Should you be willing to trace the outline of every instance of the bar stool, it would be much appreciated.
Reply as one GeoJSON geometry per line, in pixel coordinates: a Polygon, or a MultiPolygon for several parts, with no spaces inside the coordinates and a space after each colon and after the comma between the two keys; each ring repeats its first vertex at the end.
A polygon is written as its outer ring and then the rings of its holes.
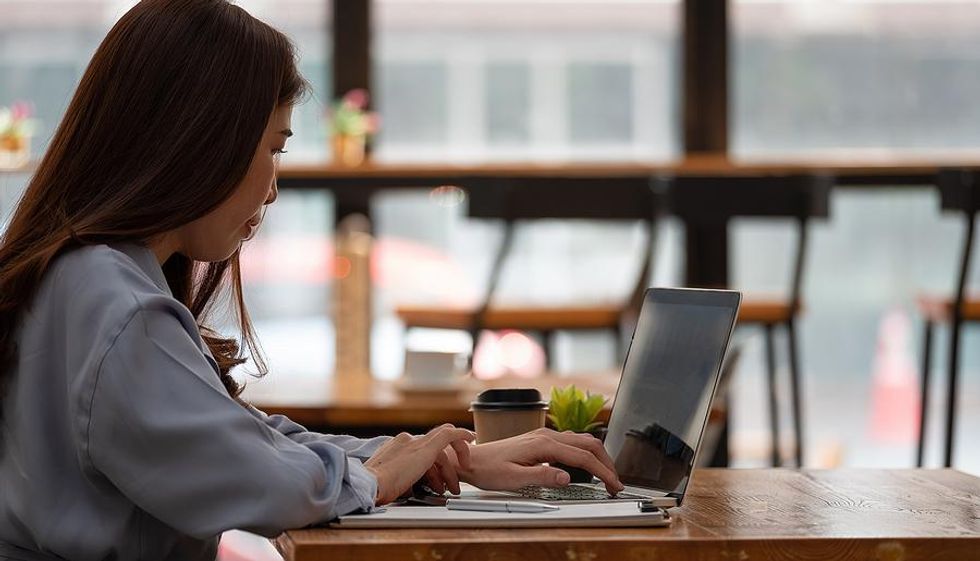
{"type": "Polygon", "coordinates": [[[959,369],[959,350],[962,326],[966,323],[980,322],[980,299],[968,297],[965,292],[971,257],[976,216],[980,208],[980,174],[975,170],[942,170],[937,177],[936,184],[939,189],[942,209],[962,212],[965,223],[965,232],[955,290],[953,298],[942,298],[921,296],[918,301],[918,308],[924,319],[924,342],[921,387],[920,421],[916,465],[922,468],[924,461],[925,438],[929,401],[929,385],[933,330],[937,324],[946,323],[950,325],[945,433],[944,467],[952,466],[959,369]]]}
{"type": "Polygon", "coordinates": [[[797,231],[797,241],[791,267],[791,285],[787,299],[762,298],[749,294],[744,296],[738,318],[739,325],[754,325],[762,328],[765,340],[767,384],[771,446],[771,463],[775,466],[783,465],[779,450],[779,420],[775,350],[775,331],[782,327],[786,332],[790,378],[791,410],[796,444],[793,454],[797,466],[803,466],[803,423],[801,407],[801,380],[797,336],[797,319],[803,308],[802,287],[808,240],[809,219],[829,217],[829,194],[834,179],[828,175],[772,175],[755,177],[676,177],[671,192],[671,208],[692,220],[727,224],[730,218],[738,216],[761,217],[790,217],[794,219],[797,231]]]}
{"type": "Polygon", "coordinates": [[[545,350],[548,367],[554,366],[548,341],[556,330],[608,329],[614,331],[622,355],[624,340],[623,334],[633,320],[648,284],[659,219],[665,208],[663,181],[649,178],[564,178],[545,183],[523,183],[520,178],[470,178],[465,185],[469,196],[469,216],[473,218],[504,219],[504,236],[494,258],[487,289],[480,305],[471,309],[424,306],[397,306],[396,313],[407,328],[418,327],[464,329],[471,333],[474,351],[482,329],[511,329],[541,332],[545,340],[545,350]],[[642,221],[647,231],[642,263],[635,286],[623,302],[609,305],[548,307],[526,306],[517,307],[496,305],[493,301],[503,268],[512,248],[516,223],[543,219],[570,219],[642,221]]]}

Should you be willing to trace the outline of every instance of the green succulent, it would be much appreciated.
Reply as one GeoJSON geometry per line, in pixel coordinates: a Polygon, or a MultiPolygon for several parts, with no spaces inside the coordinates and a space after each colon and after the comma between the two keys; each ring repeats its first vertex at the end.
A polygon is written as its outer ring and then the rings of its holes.
{"type": "Polygon", "coordinates": [[[557,431],[570,431],[582,433],[589,433],[602,424],[594,421],[608,399],[599,394],[584,393],[573,385],[564,388],[552,387],[548,417],[557,431]]]}

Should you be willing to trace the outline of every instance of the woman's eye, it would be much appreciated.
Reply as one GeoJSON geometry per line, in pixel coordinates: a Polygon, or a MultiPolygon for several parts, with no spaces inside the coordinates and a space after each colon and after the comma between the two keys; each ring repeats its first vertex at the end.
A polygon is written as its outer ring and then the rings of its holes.
{"type": "Polygon", "coordinates": [[[283,149],[275,149],[273,152],[273,154],[278,156],[279,155],[289,152],[283,149]]]}

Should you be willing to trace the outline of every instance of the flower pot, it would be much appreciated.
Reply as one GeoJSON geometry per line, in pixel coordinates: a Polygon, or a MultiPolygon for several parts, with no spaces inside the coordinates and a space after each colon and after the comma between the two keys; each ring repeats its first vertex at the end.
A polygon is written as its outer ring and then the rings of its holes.
{"type": "Polygon", "coordinates": [[[337,134],[332,137],[333,158],[336,163],[347,166],[354,167],[361,165],[365,159],[365,147],[366,139],[365,135],[353,135],[337,134]]]}
{"type": "Polygon", "coordinates": [[[0,136],[0,169],[17,169],[27,165],[30,159],[30,141],[29,137],[8,135],[6,136],[0,136]]]}

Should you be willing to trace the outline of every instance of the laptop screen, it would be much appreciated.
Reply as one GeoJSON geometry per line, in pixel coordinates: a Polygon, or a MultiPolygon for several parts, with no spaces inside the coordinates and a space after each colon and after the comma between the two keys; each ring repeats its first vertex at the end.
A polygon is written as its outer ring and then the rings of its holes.
{"type": "Polygon", "coordinates": [[[605,441],[605,446],[623,483],[632,486],[656,489],[682,498],[692,470],[737,312],[740,297],[737,292],[672,289],[651,289],[646,292],[617,393],[605,441]]]}

